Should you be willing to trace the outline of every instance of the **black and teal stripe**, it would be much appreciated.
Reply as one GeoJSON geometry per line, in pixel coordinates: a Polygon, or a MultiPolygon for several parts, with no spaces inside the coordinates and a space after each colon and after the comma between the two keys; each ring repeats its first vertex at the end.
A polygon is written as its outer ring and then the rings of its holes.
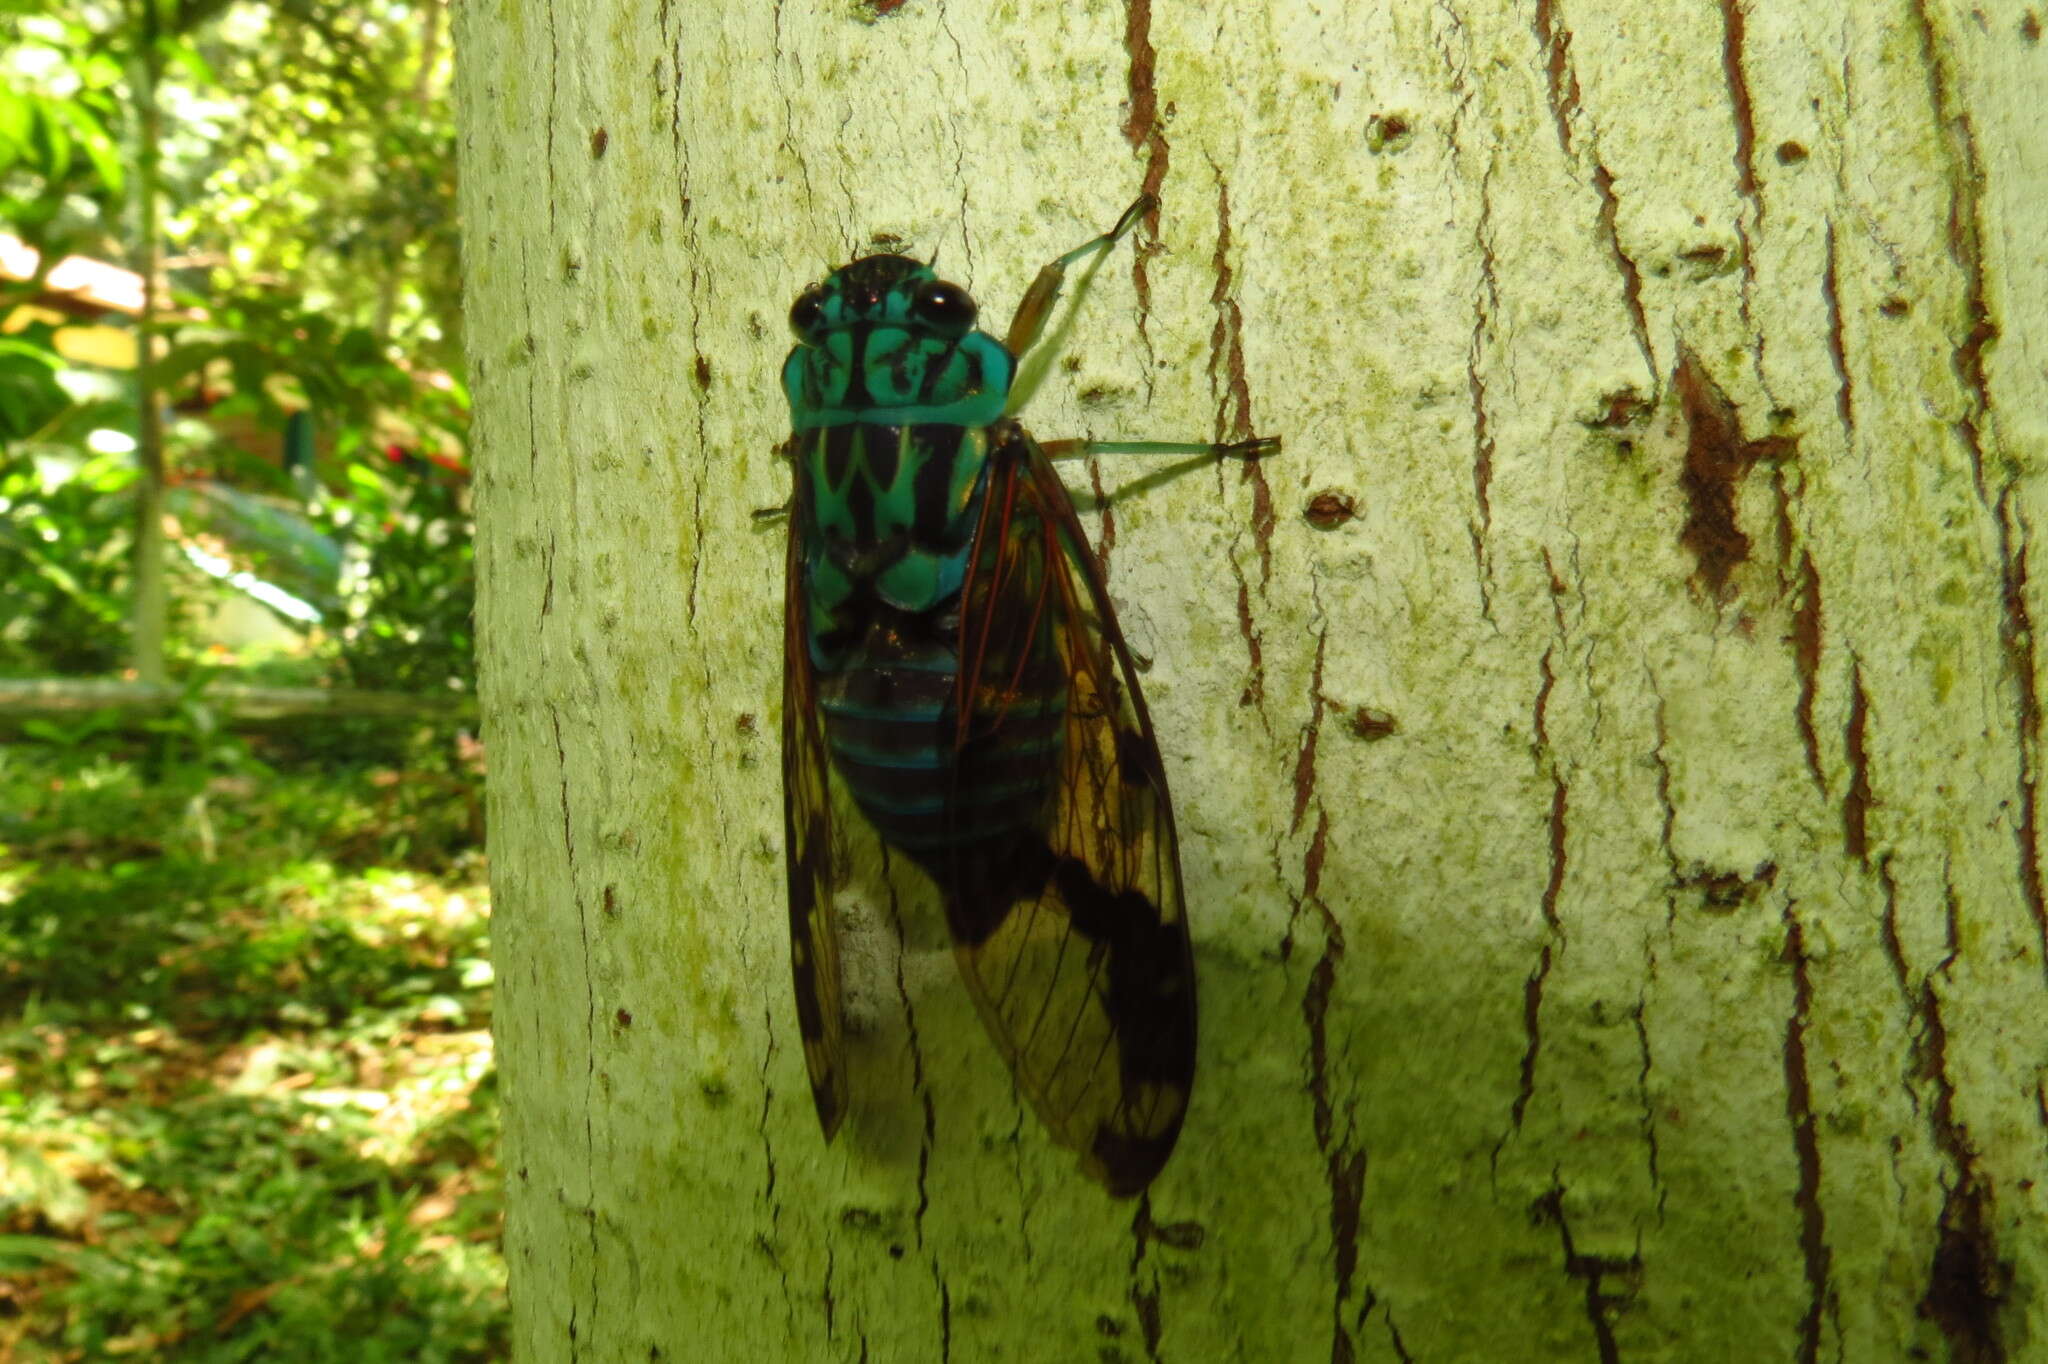
{"type": "Polygon", "coordinates": [[[889,635],[869,635],[869,648],[838,671],[819,677],[819,701],[832,760],[859,808],[886,841],[918,858],[985,842],[1033,825],[1054,787],[1065,712],[1063,695],[1051,694],[1023,701],[1006,710],[999,734],[975,741],[972,784],[959,782],[954,663],[950,651],[936,646],[888,654],[889,635]]]}

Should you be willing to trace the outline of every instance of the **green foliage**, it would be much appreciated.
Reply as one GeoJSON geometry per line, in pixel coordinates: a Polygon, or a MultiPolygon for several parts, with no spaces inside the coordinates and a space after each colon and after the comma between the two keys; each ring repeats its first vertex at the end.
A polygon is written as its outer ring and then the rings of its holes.
{"type": "Polygon", "coordinates": [[[349,621],[343,631],[341,653],[351,682],[358,687],[433,693],[452,687],[474,690],[473,636],[474,584],[472,530],[464,488],[421,460],[403,471],[407,479],[403,497],[397,495],[392,478],[363,465],[350,470],[349,517],[377,527],[359,574],[349,584],[349,621]]]}
{"type": "MultiPolygon", "coordinates": [[[[330,613],[326,635],[309,640],[331,678],[437,688],[468,685],[469,528],[458,488],[384,467],[387,446],[434,453],[458,446],[468,418],[461,381],[421,369],[458,363],[452,124],[441,92],[449,62],[441,0],[296,0],[290,5],[181,0],[112,7],[51,0],[0,7],[0,223],[41,250],[45,269],[69,251],[136,265],[136,197],[150,185],[162,207],[172,290],[157,321],[167,344],[147,373],[165,400],[202,416],[172,425],[167,505],[185,538],[330,613]],[[309,411],[317,428],[318,464],[295,484],[274,461],[289,412],[309,411]],[[141,89],[153,90],[162,138],[141,148],[141,89]],[[353,566],[341,601],[343,550],[353,566]]],[[[136,420],[79,391],[80,372],[59,360],[42,323],[0,342],[0,478],[39,464],[38,511],[57,521],[92,512],[39,544],[17,536],[0,545],[0,603],[24,606],[0,619],[0,673],[104,671],[126,657],[126,503],[58,489],[50,470],[82,459],[92,430],[137,438],[136,420]],[[65,614],[41,625],[38,609],[54,604],[65,614]]],[[[229,593],[172,556],[174,600],[196,609],[229,593]]],[[[0,285],[0,317],[44,285],[0,285]]],[[[173,663],[201,652],[173,623],[173,663]]]]}
{"type": "Polygon", "coordinates": [[[0,1355],[33,1359],[484,1361],[505,1357],[503,1267],[497,1251],[496,1093],[489,1074],[487,930],[461,793],[406,772],[299,770],[170,738],[185,758],[79,731],[0,752],[0,1198],[0,1355]],[[377,865],[408,835],[445,871],[377,865]]]}
{"type": "Polygon", "coordinates": [[[19,442],[57,418],[72,402],[57,378],[64,367],[61,357],[46,344],[9,337],[0,339],[0,446],[19,442]]]}
{"type": "Polygon", "coordinates": [[[133,508],[119,494],[134,477],[133,467],[111,458],[94,459],[72,474],[52,462],[0,447],[0,674],[35,675],[50,670],[77,673],[107,672],[117,666],[126,643],[125,602],[133,508]]]}
{"type": "MultiPolygon", "coordinates": [[[[223,590],[174,551],[169,566],[181,705],[140,727],[103,716],[23,723],[0,744],[0,1360],[482,1361],[506,1355],[487,959],[475,753],[389,723],[298,726],[251,738],[222,729],[200,695],[212,667],[193,622],[223,590]]],[[[439,88],[448,67],[439,0],[153,0],[110,6],[67,0],[0,0],[0,227],[41,250],[44,270],[70,252],[141,268],[138,203],[156,200],[171,260],[148,381],[183,415],[169,426],[166,504],[184,549],[251,570],[331,612],[278,681],[340,680],[418,690],[468,684],[470,562],[464,481],[433,458],[459,443],[467,412],[460,380],[420,374],[457,363],[452,131],[439,88]],[[272,446],[295,411],[306,411],[287,471],[272,446]]],[[[132,377],[83,370],[58,356],[48,315],[0,338],[0,674],[108,673],[124,662],[138,462],[119,451],[140,439],[132,377]]],[[[0,285],[0,319],[47,291],[40,279],[0,285]]]]}
{"type": "Polygon", "coordinates": [[[118,142],[125,121],[126,77],[116,51],[78,14],[42,4],[0,16],[7,43],[6,80],[0,80],[0,221],[33,244],[46,247],[45,267],[93,231],[97,221],[120,208],[128,178],[118,142]]]}
{"type": "Polygon", "coordinates": [[[307,0],[288,6],[238,6],[207,31],[207,53],[223,90],[232,91],[240,117],[221,123],[210,174],[178,221],[189,239],[233,242],[238,277],[288,277],[302,303],[390,337],[420,361],[451,370],[459,364],[457,248],[454,213],[454,130],[449,106],[438,94],[447,51],[445,10],[431,0],[307,0]]]}

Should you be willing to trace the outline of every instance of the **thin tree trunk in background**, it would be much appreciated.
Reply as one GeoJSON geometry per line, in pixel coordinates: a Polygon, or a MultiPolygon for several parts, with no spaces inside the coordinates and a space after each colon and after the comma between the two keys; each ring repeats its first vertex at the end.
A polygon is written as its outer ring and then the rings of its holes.
{"type": "Polygon", "coordinates": [[[134,264],[143,281],[143,299],[137,319],[136,392],[140,477],[137,483],[131,614],[131,665],[139,682],[151,686],[166,682],[167,592],[163,520],[165,464],[164,432],[153,366],[157,358],[157,317],[161,288],[161,230],[158,207],[161,125],[156,90],[161,61],[157,48],[160,31],[156,0],[144,0],[131,12],[130,25],[139,45],[130,70],[136,117],[136,153],[134,161],[136,254],[134,264]]]}
{"type": "MultiPolygon", "coordinates": [[[[419,13],[423,28],[417,69],[411,94],[415,104],[424,110],[435,97],[433,78],[439,55],[444,14],[440,0],[428,0],[419,13]]],[[[404,256],[415,235],[414,226],[409,222],[401,226],[401,233],[380,284],[372,331],[380,339],[388,340],[395,312],[397,297],[406,264],[404,256]]]]}
{"type": "Polygon", "coordinates": [[[597,5],[566,1],[458,13],[468,327],[477,415],[482,701],[487,729],[515,1339],[529,1359],[2031,1360],[2048,1346],[2048,911],[2042,891],[2037,547],[2048,396],[2044,14],[2023,4],[1833,3],[1405,0],[1382,6],[597,5]],[[812,1117],[788,978],[777,752],[782,534],[749,514],[784,500],[783,314],[803,284],[877,243],[941,261],[998,328],[1039,264],[1106,226],[1142,186],[1164,209],[1100,278],[1028,419],[1042,437],[1284,434],[1277,460],[1164,480],[1109,458],[1073,476],[1119,496],[1093,523],[1174,782],[1202,995],[1198,1085],[1179,1150],[1145,1200],[1112,1203],[1017,1103],[949,962],[931,891],[899,867],[848,915],[859,1094],[835,1146],[812,1117]]]}

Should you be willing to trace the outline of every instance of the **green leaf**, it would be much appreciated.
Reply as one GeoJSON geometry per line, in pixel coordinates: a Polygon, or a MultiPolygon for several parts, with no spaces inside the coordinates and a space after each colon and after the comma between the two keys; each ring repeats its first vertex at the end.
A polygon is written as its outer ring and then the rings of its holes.
{"type": "Polygon", "coordinates": [[[0,143],[4,143],[10,161],[30,149],[33,133],[34,111],[27,97],[0,85],[0,143]]]}
{"type": "Polygon", "coordinates": [[[120,194],[124,181],[124,169],[117,146],[96,117],[80,101],[68,100],[55,105],[55,111],[69,127],[103,185],[111,194],[120,194]]]}
{"type": "Polygon", "coordinates": [[[68,173],[70,166],[70,139],[61,120],[53,116],[49,104],[39,102],[36,108],[36,128],[40,136],[44,174],[53,179],[61,179],[68,173]]]}
{"type": "Polygon", "coordinates": [[[211,86],[218,83],[218,77],[189,36],[183,35],[167,35],[159,41],[158,50],[167,65],[184,71],[197,86],[211,86]]]}

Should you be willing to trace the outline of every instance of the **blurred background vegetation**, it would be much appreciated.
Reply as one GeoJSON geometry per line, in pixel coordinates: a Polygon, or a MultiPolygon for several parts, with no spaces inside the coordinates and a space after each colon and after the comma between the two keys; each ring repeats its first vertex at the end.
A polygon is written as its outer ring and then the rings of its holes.
{"type": "Polygon", "coordinates": [[[480,787],[484,755],[473,734],[472,571],[445,9],[439,0],[0,0],[0,911],[0,1360],[482,1360],[506,1357],[480,787]],[[323,703],[378,692],[375,719],[323,703]],[[259,712],[234,699],[251,685],[287,699],[259,712]]]}

